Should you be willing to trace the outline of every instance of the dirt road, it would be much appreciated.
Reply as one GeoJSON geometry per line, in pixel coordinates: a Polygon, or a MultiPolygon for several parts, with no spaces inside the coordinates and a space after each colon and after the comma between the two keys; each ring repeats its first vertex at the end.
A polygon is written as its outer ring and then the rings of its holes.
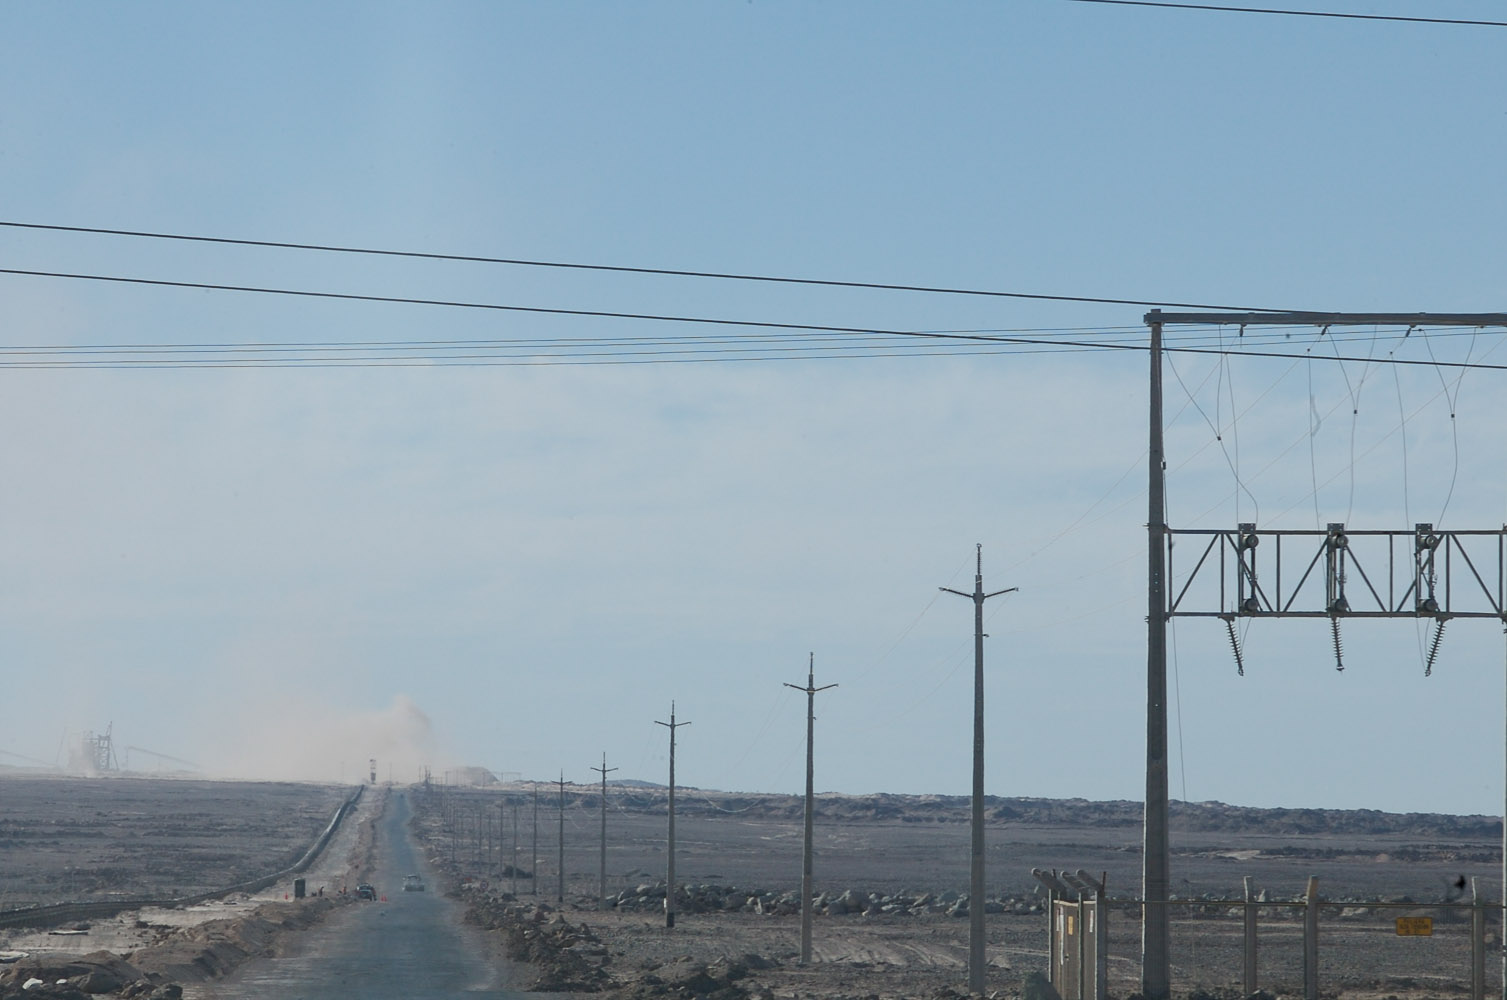
{"type": "Polygon", "coordinates": [[[376,857],[369,877],[379,896],[375,901],[343,908],[316,930],[290,938],[286,956],[251,961],[222,982],[191,987],[184,994],[195,1000],[294,1000],[317,997],[360,997],[364,1000],[437,1000],[522,997],[506,989],[480,935],[462,924],[459,904],[436,891],[402,891],[403,876],[418,873],[430,887],[434,877],[408,838],[409,803],[403,792],[392,793],[377,827],[376,857]]]}

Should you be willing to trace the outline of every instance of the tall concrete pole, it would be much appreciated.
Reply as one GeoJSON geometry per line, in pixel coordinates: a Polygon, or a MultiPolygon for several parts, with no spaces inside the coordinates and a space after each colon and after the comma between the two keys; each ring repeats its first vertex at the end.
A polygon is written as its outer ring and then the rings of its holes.
{"type": "Polygon", "coordinates": [[[785,686],[805,692],[808,696],[806,775],[802,881],[802,914],[800,956],[799,963],[806,966],[810,963],[812,949],[813,877],[814,741],[814,693],[837,687],[835,683],[818,688],[814,686],[814,652],[808,655],[808,682],[804,688],[787,682],[785,686]]]}
{"type": "Polygon", "coordinates": [[[598,909],[607,909],[606,876],[607,789],[606,784],[606,778],[607,774],[619,768],[606,768],[606,755],[604,750],[601,768],[594,767],[591,769],[601,773],[601,826],[598,909]]]}
{"type": "Polygon", "coordinates": [[[558,841],[558,878],[557,903],[563,904],[565,876],[564,857],[564,783],[562,770],[559,782],[559,818],[558,841]]]}
{"type": "Polygon", "coordinates": [[[981,543],[977,547],[977,563],[974,592],[970,594],[944,587],[938,589],[972,599],[975,606],[975,679],[971,857],[969,912],[970,918],[969,993],[982,996],[985,989],[985,921],[984,902],[985,890],[984,841],[984,738],[983,605],[988,598],[1011,592],[1019,588],[1013,588],[985,594],[982,583],[981,549],[981,543]]]}
{"type": "Polygon", "coordinates": [[[674,928],[675,912],[675,791],[675,765],[676,727],[691,724],[687,722],[676,723],[673,700],[669,723],[656,720],[656,724],[666,726],[670,732],[668,815],[667,883],[665,902],[666,928],[674,928]]]}
{"type": "Polygon", "coordinates": [[[1170,925],[1168,908],[1170,869],[1167,714],[1165,468],[1162,398],[1162,324],[1159,310],[1152,310],[1146,318],[1150,328],[1148,543],[1148,618],[1146,780],[1143,838],[1143,874],[1142,993],[1146,1000],[1167,1000],[1170,996],[1170,925]]]}
{"type": "Polygon", "coordinates": [[[517,894],[518,860],[518,803],[515,798],[512,802],[512,853],[511,868],[512,872],[511,883],[511,892],[515,899],[517,894]]]}
{"type": "Polygon", "coordinates": [[[538,873],[539,856],[538,851],[538,816],[539,794],[537,780],[533,784],[533,826],[531,872],[531,895],[537,895],[539,882],[538,873]]]}

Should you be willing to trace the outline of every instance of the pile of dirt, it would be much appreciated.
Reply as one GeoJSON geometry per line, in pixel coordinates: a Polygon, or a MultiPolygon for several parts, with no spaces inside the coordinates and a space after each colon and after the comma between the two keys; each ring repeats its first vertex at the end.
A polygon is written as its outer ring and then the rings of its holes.
{"type": "Polygon", "coordinates": [[[528,990],[535,992],[566,992],[597,993],[609,987],[611,978],[606,970],[607,950],[585,924],[573,925],[546,906],[526,906],[491,896],[482,896],[471,900],[466,912],[467,922],[501,934],[506,954],[511,960],[529,965],[538,975],[528,990]]]}
{"type": "Polygon", "coordinates": [[[771,968],[776,964],[752,953],[740,959],[719,959],[707,964],[684,954],[666,961],[647,959],[631,967],[614,966],[608,947],[586,923],[572,924],[547,904],[527,905],[511,899],[472,894],[467,906],[466,921],[500,934],[510,960],[528,965],[538,976],[527,988],[533,992],[599,993],[617,1000],[652,1000],[695,997],[704,1000],[768,1000],[773,994],[757,987],[749,977],[753,970],[771,968]]]}
{"type": "Polygon", "coordinates": [[[750,968],[746,963],[738,961],[719,961],[709,965],[685,956],[663,964],[650,963],[613,992],[613,996],[622,1000],[655,1000],[666,997],[694,997],[709,1000],[772,1000],[774,994],[766,989],[759,989],[749,980],[750,968]]]}
{"type": "Polygon", "coordinates": [[[0,975],[0,1000],[47,998],[54,1000],[76,1000],[103,995],[140,1000],[180,1000],[182,989],[107,951],[99,951],[80,956],[40,955],[25,957],[10,965],[0,975]]]}
{"type": "Polygon", "coordinates": [[[242,916],[211,921],[182,930],[160,942],[135,951],[128,956],[133,965],[168,980],[184,982],[201,982],[223,976],[250,958],[274,955],[280,935],[288,931],[305,930],[319,922],[339,903],[332,897],[319,897],[288,903],[266,903],[242,916]]]}

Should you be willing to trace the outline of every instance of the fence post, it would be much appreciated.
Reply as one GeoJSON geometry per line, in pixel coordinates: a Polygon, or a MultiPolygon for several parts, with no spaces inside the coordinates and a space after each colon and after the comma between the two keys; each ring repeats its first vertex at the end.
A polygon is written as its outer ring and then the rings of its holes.
{"type": "Polygon", "coordinates": [[[1305,1000],[1319,1000],[1318,971],[1318,937],[1320,902],[1318,896],[1318,877],[1309,877],[1307,884],[1303,951],[1304,963],[1304,990],[1305,1000]]]}
{"type": "Polygon", "coordinates": [[[1243,880],[1244,884],[1245,904],[1243,912],[1244,931],[1243,956],[1243,993],[1248,997],[1258,991],[1257,936],[1257,909],[1254,898],[1252,877],[1246,875],[1243,880]]]}
{"type": "Polygon", "coordinates": [[[1471,953],[1472,957],[1471,974],[1471,992],[1472,1000],[1485,1000],[1485,910],[1484,901],[1478,889],[1476,876],[1472,876],[1471,881],[1472,900],[1471,919],[1471,953]]]}
{"type": "MultiPolygon", "coordinates": [[[[1060,988],[1060,971],[1062,943],[1057,929],[1058,911],[1058,894],[1055,888],[1048,887],[1048,901],[1047,910],[1049,937],[1049,979],[1054,989],[1060,988]]],[[[1055,869],[1052,874],[1056,875],[1055,869]]]]}
{"type": "Polygon", "coordinates": [[[1078,961],[1078,971],[1077,1000],[1091,1000],[1090,971],[1087,967],[1086,943],[1089,939],[1088,928],[1085,918],[1088,907],[1080,888],[1076,904],[1078,939],[1077,957],[1078,961]]]}
{"type": "Polygon", "coordinates": [[[1103,871],[1096,889],[1095,912],[1095,954],[1096,958],[1094,1000],[1108,1000],[1109,995],[1108,978],[1108,952],[1109,948],[1108,927],[1108,911],[1106,891],[1107,885],[1107,871],[1103,871]]]}

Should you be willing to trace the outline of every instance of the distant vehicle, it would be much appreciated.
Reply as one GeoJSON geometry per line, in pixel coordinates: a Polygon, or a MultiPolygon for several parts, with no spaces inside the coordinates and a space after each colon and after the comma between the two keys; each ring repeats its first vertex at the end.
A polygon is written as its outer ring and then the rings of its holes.
{"type": "Polygon", "coordinates": [[[358,898],[363,899],[376,900],[376,892],[373,885],[366,883],[362,883],[357,886],[357,894],[358,898]]]}
{"type": "Polygon", "coordinates": [[[425,891],[426,887],[421,877],[416,874],[406,875],[403,881],[403,889],[405,892],[412,891],[425,891]]]}

